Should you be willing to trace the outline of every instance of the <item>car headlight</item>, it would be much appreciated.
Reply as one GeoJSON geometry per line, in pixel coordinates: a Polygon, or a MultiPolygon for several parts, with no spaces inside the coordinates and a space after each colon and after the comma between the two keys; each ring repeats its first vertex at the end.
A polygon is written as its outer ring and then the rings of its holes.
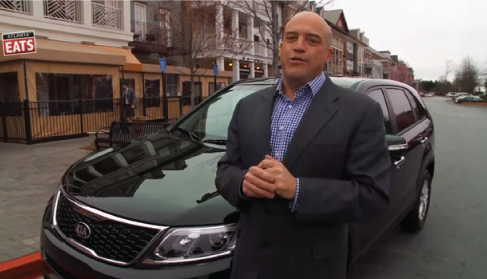
{"type": "Polygon", "coordinates": [[[237,227],[235,223],[231,225],[226,225],[210,227],[192,228],[178,228],[169,230],[159,245],[154,249],[152,254],[143,262],[146,264],[178,264],[189,263],[224,257],[230,255],[235,247],[236,241],[236,235],[237,227]]]}

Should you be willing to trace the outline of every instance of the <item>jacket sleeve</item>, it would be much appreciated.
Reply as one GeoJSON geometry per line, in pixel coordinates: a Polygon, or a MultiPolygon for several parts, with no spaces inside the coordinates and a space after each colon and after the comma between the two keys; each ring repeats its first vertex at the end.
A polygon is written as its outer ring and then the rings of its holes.
{"type": "Polygon", "coordinates": [[[340,180],[320,178],[299,177],[300,183],[299,199],[297,209],[294,213],[298,222],[341,222],[345,223],[362,221],[376,217],[388,208],[389,203],[391,162],[385,137],[386,133],[383,120],[383,115],[380,105],[374,102],[368,108],[359,127],[355,132],[348,151],[344,173],[345,180],[340,180]]]}
{"type": "Polygon", "coordinates": [[[239,111],[242,101],[238,101],[228,128],[228,136],[226,146],[226,151],[223,157],[219,161],[217,165],[217,171],[215,181],[216,188],[220,195],[232,205],[238,209],[242,209],[249,200],[249,199],[240,194],[240,189],[242,181],[247,171],[248,170],[242,167],[242,162],[240,145],[239,140],[239,111]]]}

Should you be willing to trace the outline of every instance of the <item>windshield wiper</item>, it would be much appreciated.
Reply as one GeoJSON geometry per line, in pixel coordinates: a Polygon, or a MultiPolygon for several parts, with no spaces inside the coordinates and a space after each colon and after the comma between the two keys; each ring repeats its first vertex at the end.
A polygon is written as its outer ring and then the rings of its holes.
{"type": "Polygon", "coordinates": [[[205,143],[209,143],[219,145],[226,145],[227,141],[228,140],[222,139],[206,139],[202,141],[205,143]]]}
{"type": "Polygon", "coordinates": [[[190,137],[191,139],[191,140],[200,142],[202,141],[197,135],[190,131],[182,128],[181,127],[178,127],[174,128],[174,129],[190,137]]]}

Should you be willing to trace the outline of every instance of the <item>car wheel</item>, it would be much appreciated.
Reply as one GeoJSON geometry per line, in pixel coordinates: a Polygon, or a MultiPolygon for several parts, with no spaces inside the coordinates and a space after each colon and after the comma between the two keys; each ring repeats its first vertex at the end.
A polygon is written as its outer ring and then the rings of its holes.
{"type": "Polygon", "coordinates": [[[420,231],[423,227],[426,221],[427,216],[429,209],[430,204],[431,188],[431,181],[432,181],[430,173],[425,169],[421,183],[420,192],[412,210],[408,214],[401,222],[400,225],[403,230],[410,231],[420,231]]]}

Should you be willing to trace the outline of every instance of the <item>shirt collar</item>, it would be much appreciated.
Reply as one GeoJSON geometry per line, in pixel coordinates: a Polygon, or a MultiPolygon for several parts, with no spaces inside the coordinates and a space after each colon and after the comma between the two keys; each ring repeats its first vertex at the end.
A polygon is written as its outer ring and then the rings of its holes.
{"type": "MultiPolygon", "coordinates": [[[[326,79],[326,77],[324,73],[322,71],[322,73],[298,89],[298,91],[304,88],[312,89],[311,90],[311,91],[314,97],[319,91],[322,87],[326,79]]],[[[277,84],[275,94],[279,94],[283,95],[284,94],[282,90],[282,78],[280,78],[277,84]]]]}

